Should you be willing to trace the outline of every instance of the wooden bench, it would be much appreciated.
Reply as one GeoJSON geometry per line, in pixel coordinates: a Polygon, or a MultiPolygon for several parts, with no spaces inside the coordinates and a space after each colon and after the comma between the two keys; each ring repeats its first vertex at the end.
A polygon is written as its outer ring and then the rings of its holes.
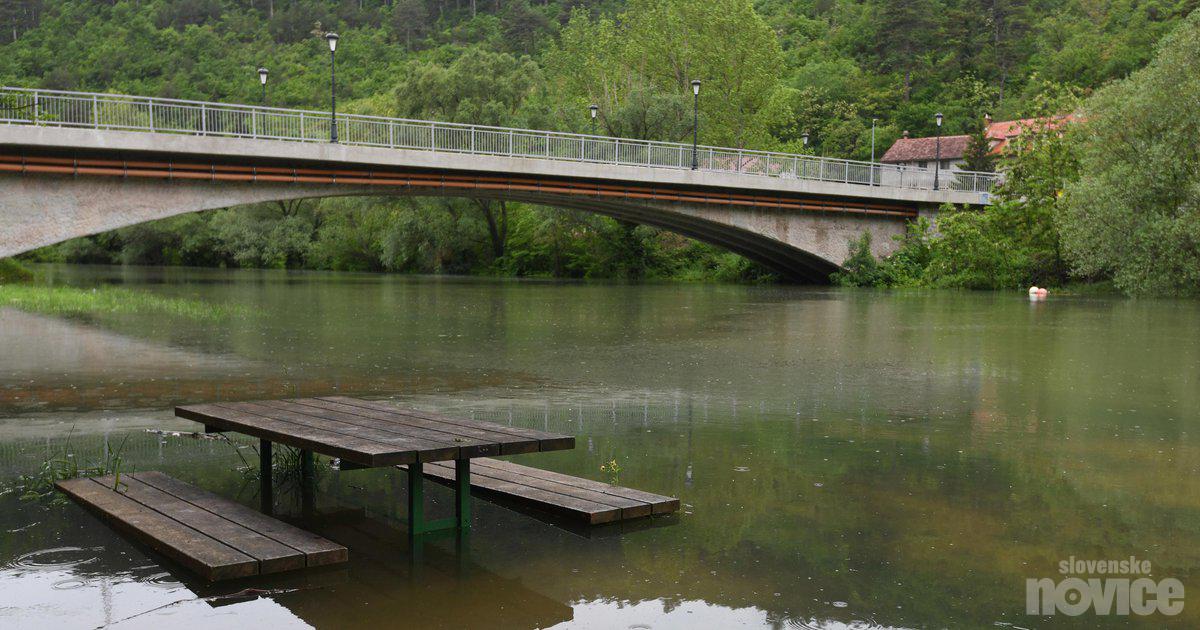
{"type": "Polygon", "coordinates": [[[142,472],[120,476],[119,485],[113,476],[73,479],[57,482],[58,488],[97,514],[119,530],[210,581],[238,578],[344,562],[348,559],[346,548],[260,513],[252,509],[157,472],[142,472]]]}
{"type": "MultiPolygon", "coordinates": [[[[611,523],[678,511],[680,503],[678,499],[530,467],[492,458],[476,458],[470,479],[470,486],[482,494],[500,497],[591,525],[611,523]]],[[[424,475],[442,483],[453,483],[455,479],[455,466],[442,463],[431,463],[424,466],[424,475]]]]}

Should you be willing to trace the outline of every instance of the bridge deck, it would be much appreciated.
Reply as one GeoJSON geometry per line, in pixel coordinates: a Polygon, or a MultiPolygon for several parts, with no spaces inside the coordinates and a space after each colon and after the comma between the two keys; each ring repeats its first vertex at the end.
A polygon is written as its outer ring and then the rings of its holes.
{"type": "Polygon", "coordinates": [[[345,562],[348,554],[346,548],[272,518],[240,504],[217,496],[158,472],[142,472],[119,477],[79,478],[57,482],[60,489],[120,530],[210,581],[238,578],[345,562]]]}

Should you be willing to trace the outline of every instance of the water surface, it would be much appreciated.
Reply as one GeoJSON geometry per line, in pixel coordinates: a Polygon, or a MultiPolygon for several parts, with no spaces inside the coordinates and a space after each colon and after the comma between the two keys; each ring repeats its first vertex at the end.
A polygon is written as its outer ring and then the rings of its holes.
{"type": "MultiPolygon", "coordinates": [[[[9,484],[65,445],[85,462],[122,448],[126,470],[160,470],[254,506],[257,490],[239,469],[256,462],[251,441],[194,438],[197,425],[172,418],[172,405],[207,401],[338,394],[377,397],[469,417],[576,434],[576,450],[524,456],[522,462],[610,482],[602,464],[618,461],[618,483],[683,499],[680,516],[588,533],[476,499],[471,537],[431,541],[415,553],[403,533],[404,475],[390,470],[324,472],[317,511],[302,523],[351,547],[348,567],[216,586],[199,584],[139,545],[128,543],[76,505],[21,501],[12,491],[0,497],[0,627],[196,627],[542,627],[822,627],[826,628],[1151,627],[1200,625],[1200,600],[1178,618],[1027,617],[1024,580],[1055,576],[1059,559],[1140,557],[1153,562],[1155,578],[1178,577],[1200,599],[1200,453],[1194,436],[1200,416],[1200,303],[1063,297],[1032,305],[1021,295],[953,292],[887,293],[782,287],[592,284],[340,274],[62,266],[43,269],[54,282],[86,286],[113,282],[156,294],[247,306],[247,314],[215,323],[148,315],[66,318],[0,310],[0,486],[9,484]],[[262,597],[227,597],[248,587],[268,591],[262,597]]],[[[301,518],[294,491],[282,489],[279,510],[301,518]]],[[[450,510],[451,494],[435,487],[436,509],[450,510]]]]}

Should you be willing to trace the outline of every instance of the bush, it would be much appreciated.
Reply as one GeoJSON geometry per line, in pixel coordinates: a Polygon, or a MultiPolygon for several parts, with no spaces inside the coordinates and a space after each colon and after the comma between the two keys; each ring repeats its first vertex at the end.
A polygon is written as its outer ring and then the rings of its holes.
{"type": "Polygon", "coordinates": [[[4,259],[0,259],[0,284],[9,283],[27,282],[33,279],[33,273],[15,260],[8,258],[4,259]]]}

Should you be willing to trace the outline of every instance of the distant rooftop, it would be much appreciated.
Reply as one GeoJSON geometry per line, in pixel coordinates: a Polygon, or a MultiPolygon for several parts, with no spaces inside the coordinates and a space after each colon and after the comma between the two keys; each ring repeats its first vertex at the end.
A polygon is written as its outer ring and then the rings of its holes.
{"type": "MultiPolygon", "coordinates": [[[[938,141],[936,137],[925,137],[921,138],[899,138],[883,156],[881,161],[885,163],[902,163],[922,161],[932,161],[937,159],[938,151],[937,147],[938,141]]],[[[954,136],[945,136],[941,138],[940,156],[942,160],[960,159],[964,156],[970,137],[964,134],[954,136]]]]}

